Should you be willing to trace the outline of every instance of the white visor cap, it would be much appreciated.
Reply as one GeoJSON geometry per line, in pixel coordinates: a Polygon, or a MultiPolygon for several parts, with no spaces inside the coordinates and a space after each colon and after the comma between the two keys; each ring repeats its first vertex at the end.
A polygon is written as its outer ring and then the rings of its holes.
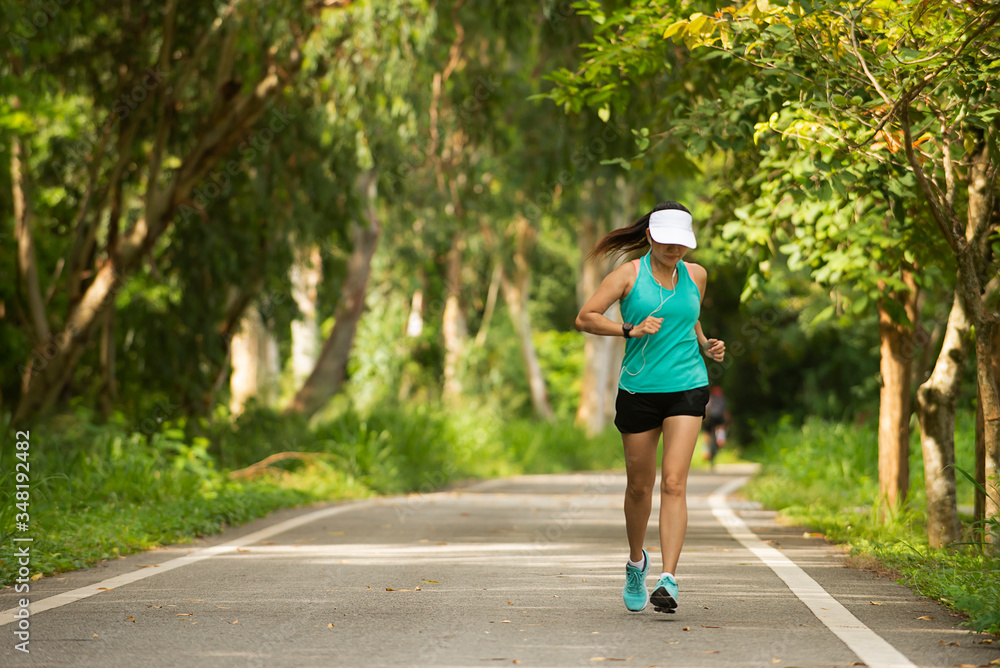
{"type": "Polygon", "coordinates": [[[681,245],[691,249],[696,248],[697,244],[693,231],[691,214],[685,211],[673,209],[666,209],[652,212],[649,219],[649,231],[653,240],[662,244],[672,244],[681,245]]]}

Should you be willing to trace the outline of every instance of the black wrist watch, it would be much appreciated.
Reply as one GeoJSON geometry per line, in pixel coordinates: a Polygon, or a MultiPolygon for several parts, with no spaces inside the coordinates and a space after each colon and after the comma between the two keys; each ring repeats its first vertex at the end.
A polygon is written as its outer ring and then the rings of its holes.
{"type": "Polygon", "coordinates": [[[633,328],[633,324],[626,322],[622,326],[623,335],[625,339],[631,338],[631,331],[633,328]]]}

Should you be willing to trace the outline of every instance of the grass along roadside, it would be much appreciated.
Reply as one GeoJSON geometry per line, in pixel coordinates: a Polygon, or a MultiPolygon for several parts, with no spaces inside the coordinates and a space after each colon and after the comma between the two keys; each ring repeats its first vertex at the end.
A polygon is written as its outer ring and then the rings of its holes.
{"type": "MultiPolygon", "coordinates": [[[[779,510],[785,520],[824,533],[832,541],[848,545],[855,565],[867,565],[880,572],[897,574],[899,581],[925,596],[931,597],[968,616],[965,625],[972,630],[1000,635],[1000,559],[983,554],[972,544],[957,545],[947,550],[932,549],[927,546],[922,460],[916,436],[911,443],[911,490],[904,509],[882,523],[875,503],[878,497],[877,458],[877,428],[872,425],[844,425],[811,418],[802,427],[785,422],[770,429],[754,456],[762,463],[761,473],[744,488],[748,496],[770,508],[779,510]]],[[[956,437],[956,460],[959,467],[972,470],[975,425],[967,418],[959,421],[956,437]]],[[[972,504],[973,484],[958,474],[958,497],[960,505],[972,504]]],[[[971,541],[971,517],[962,517],[963,541],[971,541]]]]}
{"type": "MultiPolygon", "coordinates": [[[[32,578],[90,566],[96,562],[168,544],[185,543],[265,515],[274,509],[384,494],[430,492],[456,480],[536,473],[622,468],[621,440],[614,429],[590,439],[571,424],[502,419],[482,408],[447,414],[440,407],[419,406],[403,410],[389,406],[363,414],[347,411],[315,426],[268,411],[249,411],[232,425],[225,421],[203,425],[169,424],[149,435],[132,431],[119,421],[97,426],[87,414],[63,416],[31,429],[30,476],[30,529],[16,533],[14,490],[15,441],[8,416],[0,419],[0,544],[10,546],[14,535],[32,537],[32,578]],[[270,454],[289,451],[306,454],[274,464],[250,479],[234,479],[227,474],[258,462],[270,454]]],[[[18,566],[9,549],[0,553],[0,587],[12,584],[18,566]]]]}

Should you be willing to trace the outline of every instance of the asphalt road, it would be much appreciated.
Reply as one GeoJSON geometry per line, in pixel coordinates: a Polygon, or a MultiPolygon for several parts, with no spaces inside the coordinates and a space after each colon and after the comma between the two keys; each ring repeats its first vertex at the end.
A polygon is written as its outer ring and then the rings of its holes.
{"type": "MultiPolygon", "coordinates": [[[[623,475],[615,474],[535,476],[484,482],[446,492],[286,510],[198,544],[153,551],[31,583],[28,654],[15,650],[18,621],[11,614],[22,597],[9,588],[0,593],[0,666],[6,667],[231,666],[679,666],[982,666],[1000,658],[1000,643],[989,644],[958,626],[959,617],[887,579],[844,567],[843,552],[799,528],[778,526],[771,513],[713,491],[738,485],[744,471],[692,474],[689,487],[689,529],[679,569],[680,605],[677,614],[626,611],[621,600],[626,549],[622,511],[623,475]]],[[[658,544],[654,510],[648,546],[658,544]]],[[[650,549],[657,570],[659,554],[650,549]]]]}

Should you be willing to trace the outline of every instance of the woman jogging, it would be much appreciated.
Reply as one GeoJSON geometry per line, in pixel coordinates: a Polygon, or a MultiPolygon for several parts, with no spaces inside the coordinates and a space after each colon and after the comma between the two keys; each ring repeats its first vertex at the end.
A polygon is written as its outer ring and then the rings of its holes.
{"type": "Polygon", "coordinates": [[[674,612],[679,598],[675,573],[687,526],[686,486],[689,469],[709,395],[707,370],[701,353],[719,362],[724,359],[725,343],[705,337],[699,321],[701,301],[705,292],[707,273],[701,266],[682,261],[687,251],[696,247],[690,212],[681,204],[666,201],[628,227],[612,231],[598,243],[591,255],[622,255],[650,247],[645,256],[614,269],[603,281],[596,293],[585,303],[575,322],[577,330],[605,336],[623,336],[627,343],[619,381],[615,425],[622,434],[627,476],[624,510],[630,551],[623,597],[627,610],[640,612],[651,600],[656,611],[674,612]],[[663,447],[659,527],[663,571],[650,596],[645,583],[650,564],[649,554],[643,547],[655,487],[657,450],[662,433],[663,447]],[[624,324],[616,323],[603,315],[615,301],[619,301],[624,324]]]}

